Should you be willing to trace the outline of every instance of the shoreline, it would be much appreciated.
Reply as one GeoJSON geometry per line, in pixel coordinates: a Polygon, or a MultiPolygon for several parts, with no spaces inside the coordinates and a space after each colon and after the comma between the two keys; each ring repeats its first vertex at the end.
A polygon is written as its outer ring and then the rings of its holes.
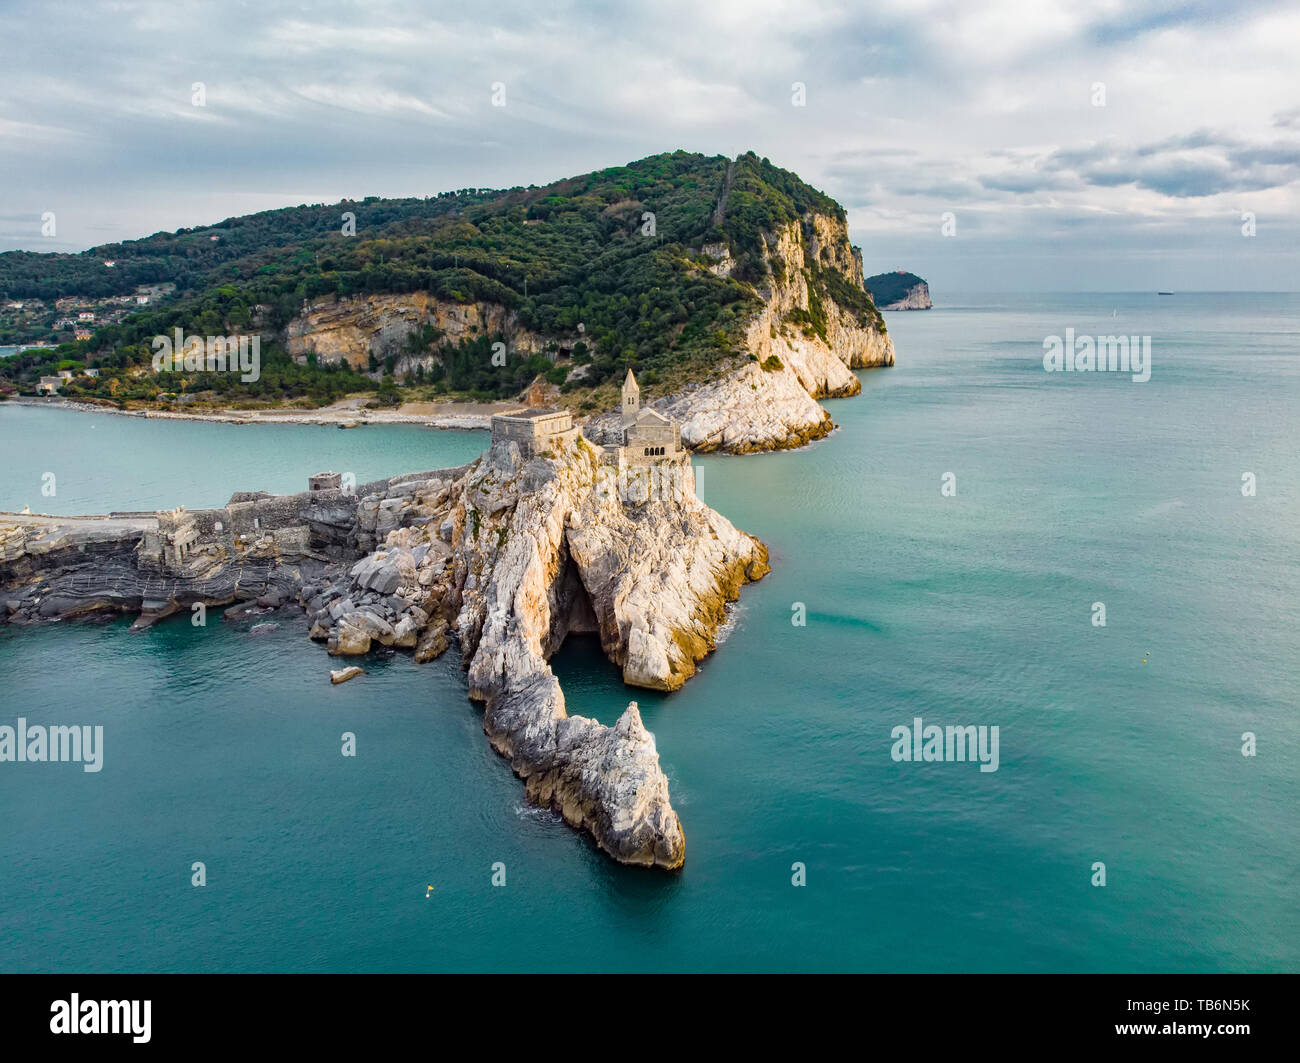
{"type": "MultiPolygon", "coordinates": [[[[52,400],[28,397],[16,397],[0,404],[0,409],[7,405],[41,409],[56,409],[82,413],[98,413],[142,419],[168,420],[239,425],[270,424],[332,426],[349,429],[371,426],[414,426],[446,431],[490,431],[493,414],[519,409],[522,403],[407,403],[395,409],[361,411],[336,405],[313,411],[267,409],[258,411],[218,410],[199,413],[145,409],[128,410],[65,399],[52,400]],[[413,407],[426,407],[435,405],[457,409],[452,413],[403,412],[413,407]]],[[[807,438],[796,444],[736,451],[720,448],[703,451],[693,447],[685,447],[692,455],[718,455],[732,457],[787,453],[805,450],[839,433],[841,426],[832,420],[830,429],[825,434],[807,438]]],[[[834,398],[852,398],[858,396],[835,396],[834,398]]]]}
{"type": "Polygon", "coordinates": [[[279,424],[335,426],[345,428],[354,428],[369,425],[413,425],[444,430],[489,430],[492,414],[520,408],[520,403],[407,403],[394,409],[374,410],[336,404],[313,411],[276,409],[252,410],[221,409],[195,413],[169,410],[137,409],[133,410],[63,399],[45,400],[27,397],[9,399],[7,404],[36,408],[51,408],[138,418],[235,424],[279,424]],[[446,405],[448,412],[433,412],[438,405],[446,405]],[[419,407],[433,407],[427,412],[419,407]]]}

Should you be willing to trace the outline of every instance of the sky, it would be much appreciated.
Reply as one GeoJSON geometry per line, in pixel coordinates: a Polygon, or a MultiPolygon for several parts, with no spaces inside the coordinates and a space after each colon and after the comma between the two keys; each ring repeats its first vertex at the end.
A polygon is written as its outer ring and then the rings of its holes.
{"type": "Polygon", "coordinates": [[[903,268],[925,276],[934,291],[1300,290],[1300,3],[1119,0],[871,0],[870,4],[789,0],[676,0],[615,4],[559,0],[444,2],[252,2],[0,0],[0,248],[68,251],[286,205],[378,196],[421,196],[458,188],[540,184],[675,149],[730,155],[753,149],[842,202],[868,274],[903,268]],[[55,235],[41,235],[44,213],[54,212],[55,235]]]}

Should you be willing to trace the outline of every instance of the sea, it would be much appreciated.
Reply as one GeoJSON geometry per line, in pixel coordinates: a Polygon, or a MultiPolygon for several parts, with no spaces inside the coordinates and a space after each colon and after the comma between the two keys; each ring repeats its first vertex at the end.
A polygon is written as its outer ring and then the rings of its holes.
{"type": "MultiPolygon", "coordinates": [[[[771,575],[743,590],[713,653],[683,690],[667,695],[628,688],[591,637],[572,637],[553,658],[570,710],[611,724],[633,699],[654,735],[688,845],[680,874],[620,867],[548,811],[531,807],[507,763],[489,749],[455,649],[423,666],[401,653],[368,656],[361,678],[331,687],[331,660],[292,611],[195,627],[184,617],[132,634],[128,619],[0,630],[0,723],[103,725],[102,771],[71,764],[0,764],[0,971],[456,971],[1284,972],[1300,968],[1300,294],[969,294],[937,292],[934,310],[886,314],[898,365],[861,372],[862,395],[827,403],[838,431],[795,452],[695,458],[702,499],[771,547],[771,575]],[[1113,372],[1045,372],[1044,342],[1067,331],[1151,337],[1151,379],[1113,372]],[[898,734],[915,726],[998,728],[997,771],[969,761],[899,759],[898,734]]],[[[484,449],[485,432],[184,423],[0,403],[0,509],[76,513],[222,504],[233,490],[295,491],[325,468],[368,478],[461,464],[484,449]]]]}

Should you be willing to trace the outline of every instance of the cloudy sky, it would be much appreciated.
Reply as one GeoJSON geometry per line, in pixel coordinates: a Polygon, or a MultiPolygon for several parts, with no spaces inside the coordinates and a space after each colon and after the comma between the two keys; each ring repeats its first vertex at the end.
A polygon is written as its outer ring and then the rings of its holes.
{"type": "Polygon", "coordinates": [[[444,2],[249,2],[0,0],[5,70],[0,87],[0,249],[71,250],[279,206],[352,197],[422,195],[459,187],[537,184],[679,147],[712,154],[756,150],[844,203],[869,272],[907,267],[943,290],[1300,290],[1300,4],[1242,1],[1166,3],[1147,0],[885,0],[691,0],[613,4],[551,0],[444,2]],[[44,211],[56,213],[57,236],[40,236],[44,211]],[[1254,213],[1256,236],[1243,236],[1243,212],[1254,213]],[[504,84],[505,106],[493,106],[493,83],[504,84]],[[195,82],[204,83],[206,106],[193,104],[195,82]],[[805,85],[805,106],[793,105],[795,82],[805,85]],[[941,234],[945,211],[954,216],[954,235],[941,234]]]}

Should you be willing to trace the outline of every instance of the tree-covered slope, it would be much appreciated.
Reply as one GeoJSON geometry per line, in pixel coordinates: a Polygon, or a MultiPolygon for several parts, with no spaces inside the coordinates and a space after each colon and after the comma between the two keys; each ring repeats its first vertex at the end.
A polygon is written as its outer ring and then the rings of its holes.
{"type": "MultiPolygon", "coordinates": [[[[581,324],[584,388],[617,378],[628,364],[642,373],[696,374],[743,351],[745,330],[769,285],[774,234],[815,214],[844,223],[844,209],[794,175],[749,152],[733,160],[678,151],[540,186],[494,191],[472,189],[423,199],[379,200],[286,208],[227,220],[213,226],[98,247],[77,255],[0,253],[0,294],[9,299],[101,298],[147,284],[173,282],[177,291],[163,302],[96,331],[92,339],[60,347],[61,358],[89,358],[107,368],[149,364],[151,338],[178,328],[205,336],[259,330],[272,380],[246,385],[231,379],[201,381],[225,394],[274,399],[309,393],[321,402],[346,387],[380,386],[381,364],[373,380],[348,371],[329,379],[324,366],[293,367],[278,341],[306,304],[332,296],[425,292],[450,303],[492,304],[506,309],[518,326],[542,337],[573,337],[581,324]],[[705,248],[725,243],[733,260],[728,271],[714,270],[705,248]]],[[[438,356],[441,389],[481,394],[510,394],[546,361],[513,354],[506,374],[490,363],[485,336],[451,350],[436,330],[427,329],[414,345],[438,356]]],[[[816,258],[810,250],[804,263],[781,263],[777,269],[807,269],[813,293],[866,322],[880,319],[860,281],[816,258]]],[[[22,370],[14,363],[0,368],[11,379],[22,370]]]]}
{"type": "Polygon", "coordinates": [[[884,306],[903,300],[917,286],[927,284],[922,278],[910,272],[896,271],[867,277],[865,283],[877,305],[884,306]]]}

